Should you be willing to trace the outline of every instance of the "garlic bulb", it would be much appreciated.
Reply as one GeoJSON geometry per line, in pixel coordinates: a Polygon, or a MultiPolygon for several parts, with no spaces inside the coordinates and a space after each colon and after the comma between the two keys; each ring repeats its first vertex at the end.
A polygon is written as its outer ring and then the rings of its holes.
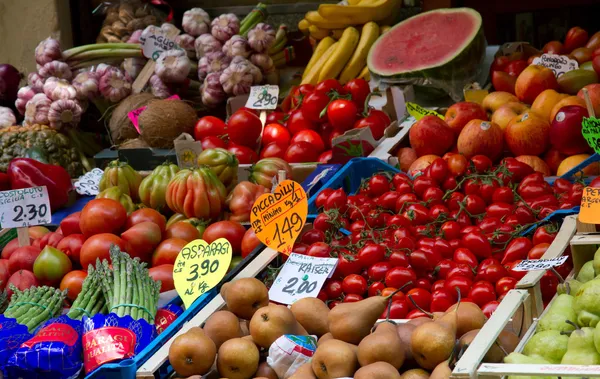
{"type": "Polygon", "coordinates": [[[105,99],[115,103],[120,101],[131,94],[131,83],[123,72],[113,66],[111,69],[106,70],[104,74],[100,78],[99,84],[100,92],[105,99]]]}
{"type": "Polygon", "coordinates": [[[201,91],[201,96],[203,104],[209,107],[214,107],[220,104],[225,100],[227,96],[220,82],[220,73],[209,73],[204,81],[201,91]]]}
{"type": "Polygon", "coordinates": [[[42,78],[37,72],[33,72],[33,73],[28,74],[28,86],[30,86],[36,93],[44,91],[43,90],[43,86],[46,78],[42,78]]]}
{"type": "Polygon", "coordinates": [[[147,61],[143,58],[126,58],[123,63],[123,70],[127,73],[134,81],[140,73],[144,67],[147,61]]]}
{"type": "Polygon", "coordinates": [[[34,89],[29,86],[24,87],[20,88],[17,94],[17,98],[15,102],[15,106],[17,110],[21,115],[25,115],[25,108],[28,101],[32,99],[35,94],[37,93],[34,89]]]}
{"type": "Polygon", "coordinates": [[[168,23],[163,23],[160,27],[160,28],[163,32],[167,33],[171,31],[178,31],[176,27],[172,24],[168,23]]]}
{"type": "Polygon", "coordinates": [[[82,109],[76,100],[71,100],[61,99],[52,103],[48,112],[48,119],[52,128],[59,129],[66,125],[75,126],[81,121],[82,109]]]}
{"type": "Polygon", "coordinates": [[[0,128],[3,128],[11,126],[16,125],[16,118],[13,112],[10,108],[6,107],[0,107],[0,128]]]}
{"type": "Polygon", "coordinates": [[[264,53],[255,53],[250,56],[250,62],[256,66],[264,72],[264,73],[269,72],[274,68],[274,63],[272,59],[268,54],[264,53]]]}
{"type": "Polygon", "coordinates": [[[25,116],[25,123],[28,125],[38,124],[47,125],[49,124],[48,115],[49,109],[52,102],[44,93],[39,93],[34,95],[32,99],[28,101],[26,105],[25,116]]]}
{"type": "Polygon", "coordinates": [[[152,94],[157,97],[162,98],[166,98],[170,96],[171,96],[171,92],[168,86],[155,74],[154,73],[149,80],[149,82],[152,94]]]}
{"type": "Polygon", "coordinates": [[[191,69],[191,63],[184,50],[169,50],[162,52],[157,60],[156,59],[155,73],[160,79],[166,83],[181,83],[185,81],[191,69]]]}
{"type": "Polygon", "coordinates": [[[61,99],[77,99],[77,90],[66,80],[53,77],[49,77],[46,81],[43,87],[43,91],[47,97],[54,101],[61,99]]]}
{"type": "Polygon", "coordinates": [[[107,71],[115,69],[115,67],[104,63],[101,63],[92,70],[90,71],[92,72],[96,75],[98,79],[104,75],[107,71]]]}
{"type": "Polygon", "coordinates": [[[99,83],[96,75],[88,71],[79,73],[73,80],[72,85],[75,89],[77,93],[77,98],[81,100],[88,99],[92,99],[96,98],[99,94],[99,83]]]}
{"type": "Polygon", "coordinates": [[[44,40],[40,42],[37,46],[35,50],[35,59],[38,64],[43,66],[45,64],[55,60],[59,60],[62,58],[62,54],[59,41],[55,39],[49,37],[44,40]]]}
{"type": "Polygon", "coordinates": [[[133,32],[127,41],[127,43],[134,43],[141,44],[140,38],[143,32],[143,29],[138,29],[133,32]]]}
{"type": "Polygon", "coordinates": [[[263,78],[262,72],[261,71],[258,67],[253,64],[248,60],[240,56],[237,56],[232,59],[231,64],[232,65],[236,64],[240,64],[248,67],[252,75],[254,84],[258,84],[262,82],[263,78]]]}
{"type": "Polygon", "coordinates": [[[228,56],[221,52],[212,52],[214,53],[209,53],[200,59],[198,66],[198,76],[200,80],[204,80],[207,74],[212,73],[220,73],[231,64],[231,60],[228,56]]]}
{"type": "Polygon", "coordinates": [[[52,61],[43,65],[39,70],[39,75],[44,78],[55,77],[68,80],[72,79],[72,72],[68,64],[60,61],[52,61]]]}
{"type": "Polygon", "coordinates": [[[188,34],[181,34],[175,37],[175,43],[185,50],[189,58],[194,58],[196,57],[195,48],[195,38],[188,34]]]}
{"type": "Polygon", "coordinates": [[[185,32],[192,36],[197,37],[203,34],[208,32],[209,27],[210,23],[210,17],[203,9],[199,8],[192,8],[183,14],[182,22],[182,26],[185,32]]]}
{"type": "Polygon", "coordinates": [[[224,90],[227,94],[240,95],[249,93],[253,82],[253,75],[249,65],[238,63],[232,63],[220,74],[220,82],[224,90]]]}
{"type": "Polygon", "coordinates": [[[160,28],[154,25],[149,25],[143,30],[139,38],[140,43],[143,44],[148,37],[148,36],[157,32],[160,28]]]}
{"type": "Polygon", "coordinates": [[[206,54],[212,52],[222,51],[222,46],[221,42],[216,39],[215,37],[210,34],[204,34],[196,38],[194,45],[197,59],[202,58],[206,54]]]}
{"type": "Polygon", "coordinates": [[[254,28],[249,31],[248,36],[248,41],[250,46],[254,51],[259,52],[266,52],[274,44],[276,37],[276,32],[274,28],[270,25],[265,23],[258,23],[254,28]]]}
{"type": "Polygon", "coordinates": [[[225,54],[231,58],[238,56],[246,58],[250,56],[251,52],[250,47],[247,40],[243,37],[235,34],[232,38],[225,42],[223,46],[222,50],[225,54]]]}
{"type": "Polygon", "coordinates": [[[240,29],[240,23],[238,18],[232,13],[223,14],[214,19],[211,24],[211,34],[217,39],[222,42],[229,40],[232,36],[238,34],[240,29]]]}

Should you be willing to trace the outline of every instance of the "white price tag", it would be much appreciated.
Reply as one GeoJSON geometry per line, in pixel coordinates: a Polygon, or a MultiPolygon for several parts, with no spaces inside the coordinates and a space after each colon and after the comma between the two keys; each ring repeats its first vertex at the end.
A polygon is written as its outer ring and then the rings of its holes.
{"type": "Polygon", "coordinates": [[[278,101],[279,91],[279,87],[275,85],[266,85],[262,86],[252,86],[248,99],[245,106],[251,109],[268,110],[272,110],[276,109],[278,101]]]}
{"type": "Polygon", "coordinates": [[[574,70],[579,68],[578,62],[575,60],[563,55],[547,54],[542,54],[541,56],[534,59],[532,63],[535,65],[540,65],[548,68],[552,70],[557,78],[566,72],[574,70]]]}
{"type": "Polygon", "coordinates": [[[269,298],[274,301],[285,304],[292,304],[299,299],[307,297],[316,297],[321,289],[325,281],[334,271],[337,265],[338,258],[319,258],[292,253],[282,268],[269,291],[269,298]]]}
{"type": "Polygon", "coordinates": [[[93,196],[98,195],[99,191],[99,183],[104,172],[98,168],[94,168],[89,172],[78,178],[74,185],[76,192],[81,195],[86,195],[93,196]]]}
{"type": "Polygon", "coordinates": [[[4,228],[19,227],[24,227],[47,224],[51,223],[51,212],[48,192],[46,186],[4,191],[0,192],[0,227],[4,228]]]}
{"type": "Polygon", "coordinates": [[[555,258],[549,259],[527,260],[522,261],[513,268],[514,271],[526,271],[543,270],[547,270],[553,267],[562,265],[568,259],[567,255],[555,258]]]}
{"type": "Polygon", "coordinates": [[[173,40],[167,37],[166,32],[158,28],[156,28],[150,32],[148,36],[144,41],[142,47],[143,51],[143,55],[147,58],[156,61],[162,52],[165,51],[175,49],[181,49],[181,47],[173,40]]]}

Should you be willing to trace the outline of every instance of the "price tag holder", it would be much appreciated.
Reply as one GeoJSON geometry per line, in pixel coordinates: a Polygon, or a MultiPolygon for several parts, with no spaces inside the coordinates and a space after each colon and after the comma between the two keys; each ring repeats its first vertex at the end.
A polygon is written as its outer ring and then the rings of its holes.
{"type": "Polygon", "coordinates": [[[584,223],[595,224],[600,223],[600,188],[586,187],[583,190],[582,198],[580,206],[580,211],[578,217],[580,222],[584,223]]]}
{"type": "Polygon", "coordinates": [[[536,57],[531,64],[543,66],[551,69],[557,78],[565,73],[579,68],[579,65],[577,61],[568,57],[564,55],[548,54],[543,54],[539,57],[536,57]]]}
{"type": "Polygon", "coordinates": [[[326,279],[332,275],[336,267],[338,262],[337,258],[320,258],[292,253],[289,257],[280,271],[269,291],[269,298],[270,300],[289,305],[300,299],[307,297],[316,297],[321,289],[326,279]]]}
{"type": "Polygon", "coordinates": [[[524,260],[517,264],[513,269],[515,271],[524,271],[547,270],[553,268],[553,267],[562,265],[568,259],[567,255],[555,258],[549,259],[524,260]]]}
{"type": "Polygon", "coordinates": [[[166,32],[159,28],[152,30],[142,44],[142,51],[144,56],[149,59],[156,61],[162,52],[174,49],[178,49],[181,50],[181,47],[173,40],[167,37],[166,32]]]}
{"type": "Polygon", "coordinates": [[[248,99],[245,106],[251,109],[264,110],[272,110],[276,109],[278,101],[279,91],[279,87],[275,85],[265,85],[263,86],[252,86],[250,92],[248,99]]]}
{"type": "Polygon", "coordinates": [[[419,120],[424,117],[428,115],[433,115],[438,117],[442,119],[443,121],[444,117],[444,116],[435,111],[427,109],[417,104],[409,102],[406,103],[406,108],[409,114],[415,118],[417,120],[419,120]]]}
{"type": "Polygon", "coordinates": [[[584,117],[582,121],[582,134],[590,147],[592,147],[596,153],[600,153],[600,119],[593,117],[584,117]]]}
{"type": "Polygon", "coordinates": [[[186,309],[190,307],[196,299],[216,286],[223,278],[227,272],[232,259],[232,248],[230,242],[223,238],[220,238],[209,244],[205,241],[200,239],[190,242],[180,251],[175,262],[173,270],[173,277],[175,289],[184,302],[186,309]]]}
{"type": "Polygon", "coordinates": [[[275,250],[288,255],[291,253],[293,245],[303,228],[305,223],[308,212],[308,203],[306,193],[299,183],[291,180],[285,180],[276,187],[273,193],[265,194],[259,197],[252,207],[250,218],[251,225],[255,232],[257,238],[267,246],[275,250]]]}
{"type": "Polygon", "coordinates": [[[5,228],[17,227],[18,228],[47,224],[51,223],[51,210],[47,188],[43,186],[30,188],[5,191],[0,192],[0,227],[5,228]]]}
{"type": "Polygon", "coordinates": [[[96,196],[99,192],[99,183],[104,172],[98,168],[94,168],[89,172],[78,178],[78,180],[74,183],[74,187],[77,193],[81,195],[96,196]]]}

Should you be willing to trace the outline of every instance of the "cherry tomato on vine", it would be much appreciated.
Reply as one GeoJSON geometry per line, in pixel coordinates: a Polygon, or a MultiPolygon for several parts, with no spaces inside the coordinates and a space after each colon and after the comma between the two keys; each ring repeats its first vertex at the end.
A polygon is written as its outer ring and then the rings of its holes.
{"type": "Polygon", "coordinates": [[[271,123],[266,125],[263,130],[262,139],[262,144],[265,146],[271,143],[278,143],[282,145],[288,145],[291,138],[289,130],[283,126],[279,124],[275,123],[271,123]]]}
{"type": "Polygon", "coordinates": [[[359,250],[357,254],[357,258],[363,268],[366,268],[384,260],[385,255],[386,251],[385,247],[381,245],[369,242],[359,250]]]}
{"type": "Polygon", "coordinates": [[[431,303],[430,308],[430,312],[444,312],[454,304],[456,303],[457,298],[455,290],[449,291],[445,289],[440,289],[433,292],[432,293],[431,303]]]}
{"type": "Polygon", "coordinates": [[[329,105],[330,99],[327,93],[317,90],[316,90],[304,97],[301,108],[304,114],[310,121],[315,122],[323,122],[327,119],[324,110],[329,105]]]}
{"type": "Polygon", "coordinates": [[[384,136],[385,130],[389,124],[385,124],[382,118],[378,116],[374,115],[368,115],[367,117],[361,118],[356,121],[353,126],[354,129],[369,128],[374,139],[377,140],[381,139],[384,136]]]}
{"type": "Polygon", "coordinates": [[[342,294],[343,293],[342,286],[342,281],[338,280],[328,280],[325,284],[323,289],[327,295],[329,299],[334,299],[339,298],[342,294]]]}
{"type": "Polygon", "coordinates": [[[371,177],[367,182],[367,189],[369,196],[373,197],[377,197],[382,195],[390,190],[390,183],[387,177],[381,174],[378,174],[371,177]]]}
{"type": "Polygon", "coordinates": [[[346,92],[350,94],[352,99],[355,103],[359,109],[363,109],[365,101],[367,97],[370,93],[370,88],[368,83],[365,79],[357,78],[351,80],[344,85],[343,88],[346,92]]]}
{"type": "Polygon", "coordinates": [[[290,145],[298,144],[300,142],[306,142],[310,144],[313,148],[316,151],[317,155],[321,154],[325,149],[324,143],[320,135],[316,131],[312,130],[302,130],[295,134],[290,141],[290,145]]]}
{"type": "Polygon", "coordinates": [[[263,147],[259,155],[260,159],[271,157],[275,157],[277,158],[284,159],[286,150],[287,150],[288,146],[287,144],[282,144],[274,142],[263,147]]]}
{"type": "MultiPolygon", "coordinates": [[[[391,269],[387,272],[385,280],[385,284],[390,287],[399,288],[410,282],[414,283],[417,278],[415,273],[412,269],[404,267],[396,266],[391,269]]],[[[409,284],[405,289],[413,287],[409,284]]]]}
{"type": "Polygon", "coordinates": [[[345,277],[342,282],[342,289],[345,294],[350,294],[363,295],[367,290],[367,282],[363,276],[356,274],[352,274],[345,277]]]}
{"type": "Polygon", "coordinates": [[[416,303],[419,308],[426,311],[429,311],[431,305],[432,297],[431,293],[425,289],[419,288],[413,288],[407,292],[406,296],[408,300],[408,305],[410,309],[417,309],[413,303],[416,303]]]}
{"type": "Polygon", "coordinates": [[[440,228],[440,232],[443,237],[447,240],[455,240],[461,238],[460,230],[462,229],[462,228],[458,222],[454,221],[445,221],[440,228]]]}
{"type": "Polygon", "coordinates": [[[279,111],[272,111],[274,112],[270,112],[267,116],[266,121],[267,124],[276,123],[283,125],[285,124],[286,114],[286,113],[279,111]]]}
{"type": "Polygon", "coordinates": [[[445,289],[450,292],[457,293],[456,290],[460,291],[461,297],[467,297],[473,282],[470,278],[464,276],[456,275],[452,276],[445,280],[445,289]]]}
{"type": "Polygon", "coordinates": [[[496,295],[494,286],[490,282],[484,281],[475,282],[469,291],[468,298],[472,299],[474,303],[481,307],[490,302],[496,300],[496,295]]]}
{"type": "Polygon", "coordinates": [[[291,112],[286,122],[286,126],[291,134],[294,135],[299,132],[303,130],[314,130],[316,125],[307,118],[302,109],[298,109],[291,112]]]}
{"type": "Polygon", "coordinates": [[[303,98],[315,90],[315,86],[311,84],[303,84],[297,87],[296,87],[292,93],[291,104],[292,108],[296,108],[298,106],[303,103],[302,102],[303,98]]]}
{"type": "Polygon", "coordinates": [[[327,79],[323,81],[317,84],[317,85],[314,89],[325,93],[328,94],[333,90],[337,92],[342,95],[346,94],[345,90],[344,89],[340,83],[335,79],[327,79]]]}
{"type": "Polygon", "coordinates": [[[497,281],[495,286],[495,290],[498,296],[500,296],[506,293],[510,290],[514,289],[518,281],[518,280],[512,277],[508,276],[504,277],[503,277],[497,281]]]}
{"type": "Polygon", "coordinates": [[[356,106],[352,101],[343,99],[338,99],[331,102],[327,107],[327,118],[335,130],[344,131],[351,129],[356,121],[358,110],[356,106]]]}
{"type": "Polygon", "coordinates": [[[547,243],[551,244],[555,239],[558,232],[558,227],[554,224],[547,224],[549,225],[544,225],[537,228],[533,235],[532,240],[533,246],[541,243],[547,243]]]}
{"type": "Polygon", "coordinates": [[[317,162],[320,152],[311,143],[304,141],[300,141],[290,145],[285,151],[284,158],[287,162],[292,163],[317,162]]]}

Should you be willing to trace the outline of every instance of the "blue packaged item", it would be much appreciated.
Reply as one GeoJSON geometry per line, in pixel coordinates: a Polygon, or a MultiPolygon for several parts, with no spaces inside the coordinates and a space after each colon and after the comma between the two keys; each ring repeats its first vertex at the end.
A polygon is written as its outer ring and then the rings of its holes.
{"type": "Polygon", "coordinates": [[[29,332],[26,326],[18,323],[15,319],[6,317],[2,314],[0,314],[0,367],[6,375],[5,367],[9,359],[20,346],[23,343],[33,337],[33,334],[29,332]]]}
{"type": "Polygon", "coordinates": [[[29,339],[22,343],[8,361],[5,371],[9,377],[28,379],[40,379],[49,376],[58,379],[66,379],[77,378],[83,366],[81,337],[83,329],[82,321],[74,320],[64,315],[48,321],[38,328],[35,334],[29,339]]]}
{"type": "Polygon", "coordinates": [[[157,334],[161,334],[171,323],[177,319],[177,317],[183,313],[183,309],[181,306],[174,304],[167,304],[165,307],[158,309],[156,314],[155,321],[155,325],[157,332],[157,334]]]}

